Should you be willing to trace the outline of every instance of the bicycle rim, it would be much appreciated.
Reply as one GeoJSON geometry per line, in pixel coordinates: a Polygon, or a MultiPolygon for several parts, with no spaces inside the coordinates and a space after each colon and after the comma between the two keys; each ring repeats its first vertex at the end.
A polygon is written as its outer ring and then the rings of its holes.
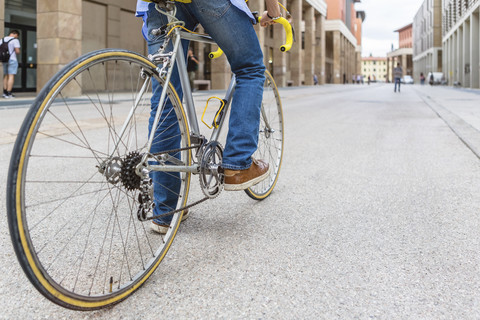
{"type": "Polygon", "coordinates": [[[257,159],[262,159],[268,162],[272,169],[269,177],[257,184],[244,191],[252,198],[258,200],[264,199],[270,195],[276,185],[282,162],[284,143],[284,132],[283,115],[281,102],[277,87],[270,73],[266,70],[265,74],[266,80],[265,80],[262,104],[262,109],[259,130],[258,148],[253,157],[257,159]]]}
{"type": "MultiPolygon", "coordinates": [[[[168,251],[180,223],[181,212],[174,215],[168,232],[164,237],[149,230],[149,222],[142,222],[137,219],[139,189],[126,188],[126,179],[106,174],[99,169],[107,163],[107,169],[124,168],[126,157],[146,152],[152,91],[151,81],[152,77],[163,83],[156,75],[155,66],[143,57],[129,51],[113,50],[101,50],[86,55],[73,62],[52,79],[42,91],[26,117],[15,146],[9,170],[7,205],[11,236],[18,259],[29,279],[40,292],[55,303],[73,309],[97,309],[119,302],[136,290],[154,271],[168,251]],[[146,83],[147,91],[140,97],[139,90],[146,83]],[[137,108],[132,112],[135,101],[139,101],[137,108]],[[127,128],[120,138],[121,127],[127,128]]],[[[189,134],[182,106],[173,88],[169,86],[167,94],[173,106],[165,115],[176,119],[180,138],[179,148],[189,146],[189,134]]],[[[177,176],[179,188],[175,192],[178,197],[177,208],[186,205],[191,174],[182,173],[177,176]]],[[[189,151],[178,151],[173,155],[188,165],[191,161],[189,151]]],[[[165,122],[161,117],[160,125],[165,122]]]]}

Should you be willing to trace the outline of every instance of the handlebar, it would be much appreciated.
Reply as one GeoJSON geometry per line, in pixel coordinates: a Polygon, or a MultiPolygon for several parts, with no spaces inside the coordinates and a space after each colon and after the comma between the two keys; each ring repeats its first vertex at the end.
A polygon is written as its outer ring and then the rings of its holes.
{"type": "MultiPolygon", "coordinates": [[[[286,32],[286,43],[281,46],[280,47],[280,51],[285,52],[289,51],[291,48],[293,44],[293,29],[290,23],[285,18],[281,17],[273,21],[276,23],[278,23],[282,25],[286,32]]],[[[223,50],[220,48],[217,50],[208,54],[210,59],[214,59],[219,57],[223,54],[223,50]]],[[[257,20],[259,23],[262,17],[258,17],[257,20]]]]}

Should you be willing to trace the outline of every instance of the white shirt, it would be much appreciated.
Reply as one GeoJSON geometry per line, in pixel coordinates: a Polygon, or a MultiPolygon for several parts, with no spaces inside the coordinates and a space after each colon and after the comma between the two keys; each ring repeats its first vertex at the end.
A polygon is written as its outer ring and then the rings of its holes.
{"type": "MultiPolygon", "coordinates": [[[[7,42],[11,39],[13,39],[15,40],[10,41],[8,44],[10,55],[11,53],[10,59],[13,60],[17,61],[16,52],[15,53],[15,48],[20,48],[20,43],[18,39],[15,39],[13,38],[15,37],[8,36],[4,38],[3,37],[3,41],[7,42]]],[[[0,43],[2,43],[1,41],[0,43]]]]}

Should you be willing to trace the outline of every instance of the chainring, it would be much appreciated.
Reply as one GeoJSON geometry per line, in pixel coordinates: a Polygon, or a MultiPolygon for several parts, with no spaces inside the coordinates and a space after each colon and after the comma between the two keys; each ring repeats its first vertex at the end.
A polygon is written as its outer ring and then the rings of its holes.
{"type": "Polygon", "coordinates": [[[202,191],[206,197],[210,198],[214,198],[218,196],[223,189],[224,181],[224,175],[221,167],[223,156],[223,149],[221,145],[217,142],[210,142],[204,146],[202,156],[201,155],[199,178],[202,191]]]}

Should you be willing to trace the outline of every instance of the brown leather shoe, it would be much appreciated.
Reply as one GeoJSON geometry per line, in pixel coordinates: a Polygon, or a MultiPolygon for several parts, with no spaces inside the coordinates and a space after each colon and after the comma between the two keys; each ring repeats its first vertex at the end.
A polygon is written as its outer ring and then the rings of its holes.
{"type": "Polygon", "coordinates": [[[260,182],[265,179],[269,176],[271,170],[268,163],[262,160],[257,160],[252,157],[252,164],[249,169],[243,170],[236,170],[226,169],[224,170],[225,180],[224,189],[228,191],[232,191],[243,190],[248,188],[260,182]]]}

